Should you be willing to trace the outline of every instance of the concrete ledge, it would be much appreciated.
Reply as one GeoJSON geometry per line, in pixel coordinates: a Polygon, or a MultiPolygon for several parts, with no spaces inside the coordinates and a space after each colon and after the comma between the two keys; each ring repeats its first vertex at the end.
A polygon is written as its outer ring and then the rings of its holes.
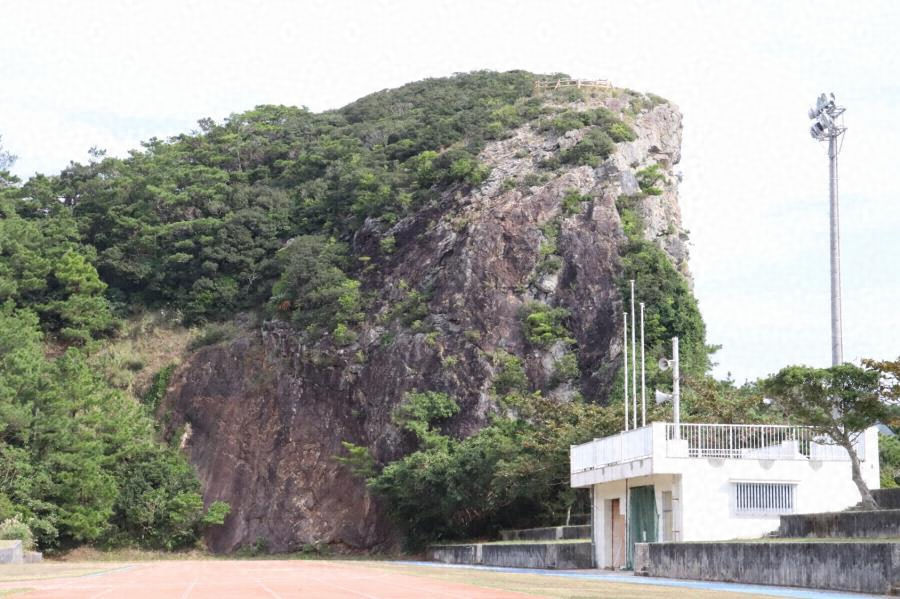
{"type": "Polygon", "coordinates": [[[22,540],[2,540],[0,543],[0,564],[19,564],[23,563],[23,555],[22,540]]]}
{"type": "Polygon", "coordinates": [[[23,551],[23,563],[29,564],[34,563],[42,562],[43,557],[41,552],[31,551],[23,551]]]}
{"type": "Polygon", "coordinates": [[[586,569],[592,567],[592,551],[590,541],[574,541],[570,542],[541,542],[467,544],[430,546],[426,554],[430,560],[446,563],[463,564],[472,564],[519,568],[558,569],[586,569]]]}
{"type": "Polygon", "coordinates": [[[591,531],[589,525],[578,525],[576,526],[569,526],[547,527],[538,528],[501,531],[501,538],[505,541],[530,541],[553,540],[576,539],[590,539],[591,531]]]}
{"type": "Polygon", "coordinates": [[[891,489],[884,489],[870,490],[873,496],[880,509],[900,509],[900,488],[895,488],[891,489]]]}
{"type": "Polygon", "coordinates": [[[426,554],[428,560],[452,564],[476,564],[481,563],[481,544],[459,544],[457,545],[436,545],[428,547],[426,554]]]}
{"type": "Polygon", "coordinates": [[[809,537],[820,538],[839,538],[856,537],[875,538],[900,537],[900,509],[883,509],[885,510],[834,512],[811,514],[781,515],[778,537],[795,538],[809,537]]]}
{"type": "Polygon", "coordinates": [[[635,544],[634,573],[661,577],[813,588],[883,594],[888,593],[900,582],[900,543],[857,542],[853,543],[828,542],[748,543],[665,543],[635,544]]]}

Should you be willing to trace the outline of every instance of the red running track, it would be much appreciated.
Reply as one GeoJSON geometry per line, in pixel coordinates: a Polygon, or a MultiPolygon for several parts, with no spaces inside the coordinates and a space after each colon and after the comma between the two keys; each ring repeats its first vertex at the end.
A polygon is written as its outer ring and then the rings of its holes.
{"type": "Polygon", "coordinates": [[[0,589],[29,588],[34,591],[14,596],[29,599],[278,599],[314,598],[345,599],[522,599],[530,595],[395,573],[386,570],[354,564],[317,561],[241,561],[210,560],[206,561],[167,561],[124,564],[118,569],[81,577],[18,581],[0,583],[0,589]]]}

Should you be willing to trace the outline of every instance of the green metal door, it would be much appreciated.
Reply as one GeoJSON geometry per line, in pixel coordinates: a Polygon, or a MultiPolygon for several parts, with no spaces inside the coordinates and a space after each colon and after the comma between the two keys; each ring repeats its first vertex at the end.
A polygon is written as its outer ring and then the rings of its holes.
{"type": "Polygon", "coordinates": [[[627,517],[628,521],[628,536],[626,554],[626,567],[629,569],[633,568],[633,556],[634,544],[640,542],[656,542],[658,533],[657,526],[658,521],[655,500],[655,491],[652,485],[634,487],[630,489],[627,517]]]}

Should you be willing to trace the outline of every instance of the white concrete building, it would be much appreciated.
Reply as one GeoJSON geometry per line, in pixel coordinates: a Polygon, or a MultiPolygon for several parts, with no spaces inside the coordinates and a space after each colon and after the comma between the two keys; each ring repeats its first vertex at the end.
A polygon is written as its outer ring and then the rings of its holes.
{"type": "MultiPolygon", "coordinates": [[[[674,541],[704,541],[757,538],[778,528],[780,514],[842,510],[859,502],[859,493],[851,478],[851,464],[846,451],[835,445],[819,443],[811,430],[805,427],[758,425],[675,424],[655,422],[649,425],[570,448],[571,487],[592,489],[592,517],[595,564],[602,569],[629,566],[633,542],[674,541]]],[[[856,444],[864,480],[872,490],[879,487],[878,438],[874,427],[861,434],[856,444]]]]}

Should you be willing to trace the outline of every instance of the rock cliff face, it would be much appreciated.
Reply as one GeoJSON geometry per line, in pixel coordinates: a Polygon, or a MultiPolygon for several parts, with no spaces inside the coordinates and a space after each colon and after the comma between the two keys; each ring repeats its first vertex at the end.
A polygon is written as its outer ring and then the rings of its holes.
{"type": "MultiPolygon", "coordinates": [[[[591,401],[605,401],[618,366],[621,343],[620,248],[625,239],[616,202],[620,196],[639,193],[638,171],[656,163],[663,178],[655,184],[662,193],[638,199],[645,237],[661,246],[680,270],[687,275],[687,252],[682,232],[673,167],[680,159],[681,117],[674,105],[648,102],[628,117],[637,139],[617,144],[616,151],[596,168],[586,166],[546,169],[546,161],[578,142],[585,130],[556,135],[525,125],[507,139],[487,144],[480,159],[493,168],[487,181],[476,188],[447,189],[438,202],[388,228],[372,220],[359,230],[350,243],[355,257],[369,257],[371,266],[358,275],[365,291],[375,297],[356,343],[337,349],[327,338],[310,345],[286,324],[270,322],[247,328],[236,340],[199,350],[177,370],[166,399],[169,432],[185,430],[181,441],[204,484],[206,501],[225,500],[233,507],[226,524],[208,538],[213,550],[225,551],[260,542],[272,550],[290,550],[315,542],[360,549],[390,545],[394,540],[389,526],[362,482],[332,458],[342,453],[341,440],[368,446],[379,461],[394,459],[407,450],[406,439],[391,423],[391,413],[410,389],[448,391],[462,406],[449,431],[463,436],[478,430],[495,407],[490,391],[495,368],[490,356],[500,349],[522,358],[532,386],[565,401],[576,391],[591,401]],[[565,350],[560,343],[545,350],[532,349],[523,337],[521,307],[534,300],[569,309],[568,327],[577,344],[580,380],[561,385],[552,383],[554,363],[565,350]],[[567,206],[563,199],[574,191],[590,199],[567,206]],[[388,235],[394,238],[394,251],[383,252],[388,235]],[[541,267],[550,256],[555,267],[541,267]]],[[[581,111],[603,105],[619,115],[632,108],[615,93],[565,106],[581,111]]]]}

